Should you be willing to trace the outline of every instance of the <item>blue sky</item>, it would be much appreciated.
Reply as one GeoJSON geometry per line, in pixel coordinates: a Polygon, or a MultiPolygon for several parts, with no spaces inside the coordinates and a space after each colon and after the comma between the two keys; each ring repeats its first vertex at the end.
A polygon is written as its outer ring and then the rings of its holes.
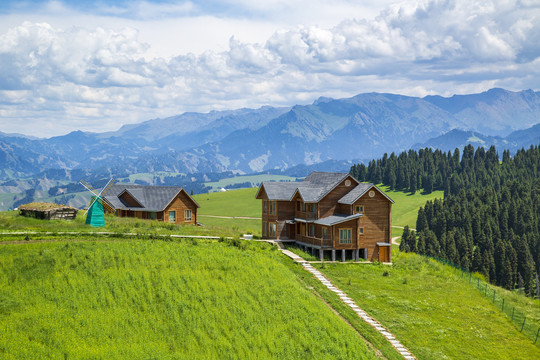
{"type": "Polygon", "coordinates": [[[199,1],[20,1],[2,0],[0,4],[0,132],[16,132],[45,137],[64,134],[77,129],[97,132],[115,130],[122,125],[192,111],[205,111],[269,105],[288,105],[311,102],[320,96],[345,97],[372,91],[397,93],[416,96],[435,94],[446,96],[483,91],[493,87],[502,87],[510,90],[539,89],[540,79],[540,0],[501,1],[479,0],[366,1],[334,0],[271,0],[256,2],[251,0],[199,1]]]}

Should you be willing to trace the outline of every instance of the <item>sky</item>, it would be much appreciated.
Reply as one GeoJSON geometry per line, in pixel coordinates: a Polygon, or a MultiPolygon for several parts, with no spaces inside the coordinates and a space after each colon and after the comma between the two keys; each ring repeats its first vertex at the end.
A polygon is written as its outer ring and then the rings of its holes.
{"type": "Polygon", "coordinates": [[[1,0],[0,5],[0,132],[46,137],[61,135],[77,130],[96,132],[113,131],[124,125],[181,114],[187,111],[205,112],[245,107],[256,108],[264,105],[285,106],[310,103],[321,96],[341,98],[367,92],[387,92],[413,96],[466,94],[481,92],[497,86],[514,91],[530,89],[540,91],[540,0],[433,0],[411,1],[380,0],[376,1],[332,0],[222,0],[193,1],[147,0],[87,1],[63,0],[1,0]]]}

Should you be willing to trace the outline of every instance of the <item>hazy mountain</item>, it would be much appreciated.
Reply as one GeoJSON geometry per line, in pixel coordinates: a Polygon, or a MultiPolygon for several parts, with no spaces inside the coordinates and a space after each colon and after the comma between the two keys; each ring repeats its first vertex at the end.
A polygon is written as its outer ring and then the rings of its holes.
{"type": "Polygon", "coordinates": [[[515,131],[526,129],[540,122],[540,94],[531,90],[515,92],[493,89],[480,94],[454,96],[447,98],[436,96],[420,98],[389,94],[367,93],[344,99],[320,98],[311,105],[297,105],[291,108],[278,108],[268,107],[211,112],[206,114],[188,113],[163,119],[152,119],[139,124],[127,125],[115,132],[93,133],[78,131],[48,139],[34,139],[3,134],[0,138],[0,180],[36,174],[48,168],[73,169],[101,169],[112,174],[117,172],[128,173],[156,171],[160,170],[186,173],[232,171],[249,173],[275,169],[282,170],[301,164],[315,164],[329,160],[368,159],[381,156],[385,152],[406,150],[415,144],[424,144],[427,139],[436,139],[426,146],[451,146],[478,139],[478,144],[493,143],[504,149],[506,143],[513,147],[539,142],[533,130],[515,131]],[[470,133],[451,132],[459,129],[470,133]],[[447,136],[442,138],[437,137],[450,132],[447,136]]]}
{"type": "Polygon", "coordinates": [[[531,145],[536,145],[540,144],[540,123],[530,128],[513,132],[506,137],[492,136],[481,134],[477,132],[460,130],[456,129],[437,137],[430,139],[425,142],[413,145],[412,148],[416,150],[427,147],[434,149],[438,149],[446,151],[452,151],[456,148],[461,149],[470,143],[475,147],[484,147],[488,148],[493,145],[500,151],[503,149],[507,149],[513,152],[523,148],[527,148],[531,145]]]}
{"type": "Polygon", "coordinates": [[[536,92],[529,90],[518,92],[513,92],[498,88],[495,88],[479,94],[463,95],[457,95],[447,98],[439,96],[428,96],[423,99],[450,113],[454,116],[467,124],[466,130],[476,131],[488,135],[501,136],[505,136],[513,131],[530,127],[540,122],[540,92],[536,92]]]}

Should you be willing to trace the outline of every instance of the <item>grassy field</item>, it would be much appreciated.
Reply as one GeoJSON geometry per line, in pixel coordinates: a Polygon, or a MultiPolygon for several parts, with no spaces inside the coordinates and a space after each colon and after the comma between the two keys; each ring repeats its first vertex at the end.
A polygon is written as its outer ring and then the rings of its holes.
{"type": "MultiPolygon", "coordinates": [[[[420,359],[540,359],[540,348],[536,346],[511,323],[510,319],[495,306],[482,293],[475,289],[454,269],[430,259],[413,254],[395,254],[393,258],[394,266],[345,264],[316,264],[319,269],[356,301],[358,305],[377,319],[392,332],[420,359]]],[[[538,301],[526,301],[530,312],[538,316],[540,312],[540,305],[538,301]]]]}
{"type": "MultiPolygon", "coordinates": [[[[403,192],[390,190],[389,187],[380,185],[378,187],[382,190],[395,202],[392,206],[392,225],[395,226],[403,227],[407,225],[412,228],[415,228],[416,224],[417,214],[419,207],[424,206],[428,200],[433,200],[437,198],[443,198],[443,191],[435,191],[430,194],[424,194],[419,191],[414,194],[403,192]]],[[[393,227],[392,230],[392,237],[401,236],[404,229],[393,227]]]]}
{"type": "Polygon", "coordinates": [[[259,236],[261,235],[261,201],[255,198],[258,188],[249,188],[247,189],[240,189],[222,192],[194,195],[194,198],[201,206],[198,212],[198,221],[207,226],[217,229],[231,229],[236,232],[245,233],[250,233],[259,236]],[[260,219],[239,219],[233,217],[255,217],[260,219]],[[217,218],[204,215],[231,217],[232,218],[217,218]]]}
{"type": "Polygon", "coordinates": [[[211,191],[216,191],[222,188],[226,188],[232,185],[249,182],[254,186],[258,186],[261,182],[266,181],[296,181],[296,178],[282,175],[277,175],[264,174],[260,175],[251,175],[237,176],[235,177],[222,179],[216,182],[208,182],[204,185],[212,188],[211,191]]]}
{"type": "Polygon", "coordinates": [[[152,220],[144,220],[132,218],[120,218],[113,215],[105,214],[105,227],[95,228],[85,224],[85,218],[84,211],[80,211],[75,220],[42,220],[33,218],[29,218],[18,215],[18,211],[11,211],[7,212],[0,212],[0,233],[11,233],[12,235],[0,237],[0,241],[11,240],[15,240],[27,237],[23,235],[14,234],[20,232],[36,232],[42,234],[49,232],[53,233],[49,235],[29,235],[31,239],[50,238],[59,238],[72,237],[72,235],[63,235],[57,233],[64,232],[77,232],[90,235],[96,232],[108,232],[116,234],[120,237],[127,233],[143,234],[150,235],[189,235],[212,236],[227,236],[238,237],[244,232],[243,229],[236,228],[228,225],[223,227],[210,225],[206,226],[180,225],[171,224],[152,220]]]}
{"type": "Polygon", "coordinates": [[[146,240],[91,243],[48,243],[0,246],[0,358],[7,359],[61,358],[66,359],[265,359],[372,359],[376,356],[357,333],[334,313],[282,262],[286,260],[270,245],[251,242],[218,242],[194,241],[171,242],[146,240]]]}

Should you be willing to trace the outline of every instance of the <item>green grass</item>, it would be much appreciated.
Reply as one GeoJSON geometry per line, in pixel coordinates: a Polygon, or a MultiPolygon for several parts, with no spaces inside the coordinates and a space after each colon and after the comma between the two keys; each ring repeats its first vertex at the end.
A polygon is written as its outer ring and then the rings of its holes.
{"type": "MultiPolygon", "coordinates": [[[[85,224],[85,218],[84,211],[79,211],[76,220],[42,220],[33,218],[29,218],[18,215],[18,211],[10,211],[8,212],[0,212],[0,232],[5,233],[28,232],[36,232],[40,233],[51,232],[55,233],[62,232],[79,232],[83,233],[110,232],[120,235],[127,233],[145,234],[154,235],[174,235],[223,236],[239,237],[243,232],[243,229],[224,226],[222,227],[209,225],[207,226],[179,225],[151,220],[144,220],[133,218],[122,218],[107,214],[105,216],[105,227],[95,228],[85,224]]],[[[0,237],[0,241],[11,240],[16,240],[25,235],[12,235],[0,237]]],[[[62,238],[73,236],[71,235],[61,235],[55,236],[54,233],[52,237],[62,238]]],[[[29,235],[33,239],[43,238],[38,235],[29,235]]]]}
{"type": "MultiPolygon", "coordinates": [[[[527,359],[540,358],[540,349],[514,326],[508,317],[486,297],[468,283],[468,279],[463,278],[459,272],[449,266],[441,264],[433,260],[413,254],[398,254],[393,255],[394,266],[377,265],[335,264],[315,265],[337,285],[356,301],[359,306],[382,323],[407,347],[420,359],[505,359],[514,358],[527,359]]],[[[539,316],[540,307],[536,301],[534,308],[528,301],[529,310],[539,316]]]]}
{"type": "Polygon", "coordinates": [[[206,215],[212,215],[236,217],[240,216],[247,217],[254,217],[261,218],[262,205],[261,200],[254,199],[259,188],[251,188],[247,189],[241,189],[224,192],[211,193],[194,195],[193,198],[199,203],[200,207],[197,214],[206,215]]]}
{"type": "Polygon", "coordinates": [[[262,175],[251,175],[237,176],[235,177],[222,179],[216,182],[208,182],[204,185],[212,188],[211,191],[215,191],[222,188],[226,188],[232,185],[241,183],[250,182],[254,186],[258,186],[261,182],[266,181],[296,181],[296,178],[288,176],[280,175],[260,174],[262,175]]]}
{"type": "Polygon", "coordinates": [[[236,242],[226,243],[199,241],[168,242],[147,240],[104,243],[59,243],[0,246],[0,358],[5,359],[56,358],[69,359],[262,359],[268,358],[281,359],[374,359],[375,355],[353,329],[332,312],[283,261],[288,261],[270,245],[251,242],[236,242]]]}
{"type": "Polygon", "coordinates": [[[433,200],[437,198],[443,198],[445,192],[441,191],[435,191],[430,194],[425,194],[419,191],[414,194],[403,192],[390,190],[388,186],[378,185],[378,187],[382,190],[395,202],[392,206],[392,237],[402,236],[403,229],[397,227],[403,227],[407,225],[411,228],[415,228],[418,210],[422,205],[423,207],[428,200],[433,200]]]}

